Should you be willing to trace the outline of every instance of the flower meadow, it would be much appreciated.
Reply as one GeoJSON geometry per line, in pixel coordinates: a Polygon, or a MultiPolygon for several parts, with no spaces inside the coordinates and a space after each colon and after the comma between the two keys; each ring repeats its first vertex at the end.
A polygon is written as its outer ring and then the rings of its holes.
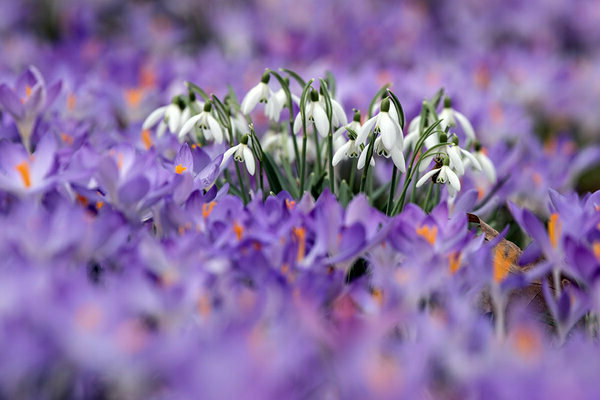
{"type": "Polygon", "coordinates": [[[592,0],[330,1],[122,1],[28,0],[0,4],[0,399],[477,399],[554,398],[597,399],[600,395],[600,118],[600,7],[592,0]]]}

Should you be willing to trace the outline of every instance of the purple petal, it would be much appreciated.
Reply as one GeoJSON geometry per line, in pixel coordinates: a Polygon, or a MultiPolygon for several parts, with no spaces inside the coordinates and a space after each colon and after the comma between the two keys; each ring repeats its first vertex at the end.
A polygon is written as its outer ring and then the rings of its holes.
{"type": "Polygon", "coordinates": [[[20,100],[14,92],[14,91],[4,84],[0,85],[0,104],[13,118],[18,119],[23,118],[24,114],[24,109],[23,105],[20,100]]]}
{"type": "Polygon", "coordinates": [[[139,175],[129,180],[120,187],[118,191],[118,198],[120,203],[127,206],[136,203],[140,200],[147,194],[150,187],[149,181],[144,175],[139,175]]]}
{"type": "Polygon", "coordinates": [[[184,143],[180,148],[179,151],[174,160],[174,165],[181,165],[187,169],[187,171],[193,171],[193,159],[191,151],[188,144],[184,143]]]}

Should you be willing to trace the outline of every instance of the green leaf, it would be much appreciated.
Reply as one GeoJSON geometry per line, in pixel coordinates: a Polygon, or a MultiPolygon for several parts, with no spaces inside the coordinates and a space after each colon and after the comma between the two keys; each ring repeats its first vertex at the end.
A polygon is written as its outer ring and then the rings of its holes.
{"type": "Polygon", "coordinates": [[[346,207],[349,203],[352,198],[352,194],[349,186],[346,180],[342,180],[339,186],[338,191],[338,199],[343,206],[346,207]]]}
{"type": "Polygon", "coordinates": [[[285,72],[297,81],[301,88],[306,86],[306,82],[300,77],[300,75],[293,71],[289,69],[285,68],[280,68],[280,72],[281,71],[285,72]]]}
{"type": "Polygon", "coordinates": [[[322,192],[325,182],[326,173],[324,170],[316,179],[312,185],[310,190],[312,195],[315,199],[319,197],[319,196],[322,192]]]}
{"type": "Polygon", "coordinates": [[[375,104],[387,90],[389,88],[390,84],[386,84],[379,89],[373,97],[369,105],[367,112],[367,119],[370,119],[372,116],[372,111],[374,107],[375,104]]]}
{"type": "Polygon", "coordinates": [[[434,109],[437,109],[444,94],[444,88],[440,88],[436,94],[434,96],[430,102],[433,106],[434,109]]]}
{"type": "Polygon", "coordinates": [[[331,71],[327,70],[325,74],[325,78],[332,97],[335,98],[336,93],[337,89],[337,86],[335,78],[331,71]]]}
{"type": "Polygon", "coordinates": [[[210,101],[210,96],[201,88],[192,82],[186,81],[185,83],[189,89],[199,94],[205,101],[206,102],[210,101]]]}
{"type": "Polygon", "coordinates": [[[293,197],[297,197],[298,193],[297,187],[293,184],[291,184],[281,172],[279,168],[269,153],[264,153],[264,157],[263,159],[265,170],[271,189],[274,193],[278,193],[284,190],[288,191],[293,197]]]}
{"type": "Polygon", "coordinates": [[[404,131],[405,123],[405,115],[403,109],[400,102],[396,96],[392,91],[388,89],[388,93],[390,98],[399,114],[400,121],[400,126],[404,131]]]}

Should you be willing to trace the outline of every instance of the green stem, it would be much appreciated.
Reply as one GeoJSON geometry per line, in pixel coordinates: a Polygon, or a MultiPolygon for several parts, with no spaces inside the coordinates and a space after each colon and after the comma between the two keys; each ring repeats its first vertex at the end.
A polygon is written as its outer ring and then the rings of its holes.
{"type": "Polygon", "coordinates": [[[349,186],[351,190],[351,193],[354,194],[354,189],[355,177],[357,166],[357,158],[352,158],[352,162],[349,180],[349,186]]]}
{"type": "Polygon", "coordinates": [[[333,135],[330,129],[328,136],[328,155],[329,163],[328,161],[329,173],[330,187],[332,194],[336,195],[335,194],[335,180],[333,162],[333,135]]]}
{"type": "Polygon", "coordinates": [[[319,134],[314,123],[313,124],[313,131],[315,144],[316,152],[317,175],[320,175],[322,171],[321,160],[320,147],[319,138],[319,134]]]}
{"type": "Polygon", "coordinates": [[[392,175],[390,188],[387,207],[386,210],[386,215],[390,215],[392,208],[393,201],[396,187],[397,171],[398,171],[396,165],[394,165],[392,175]]]}
{"type": "Polygon", "coordinates": [[[240,170],[238,162],[234,162],[235,164],[236,172],[238,179],[240,187],[240,190],[242,194],[242,197],[244,204],[248,204],[248,197],[247,199],[248,194],[245,188],[244,182],[240,170]]]}
{"type": "Polygon", "coordinates": [[[367,179],[368,172],[374,149],[374,143],[376,135],[376,134],[373,133],[369,142],[369,147],[367,151],[366,159],[363,172],[362,173],[360,188],[359,192],[365,192],[365,190],[367,179]]]}
{"type": "Polygon", "coordinates": [[[300,185],[299,198],[301,198],[304,193],[304,189],[306,170],[306,157],[307,139],[307,135],[305,129],[303,125],[302,151],[301,169],[300,176],[300,185]]]}
{"type": "Polygon", "coordinates": [[[432,182],[430,182],[422,207],[425,212],[429,212],[430,211],[429,206],[429,201],[432,191],[434,183],[432,182]]]}

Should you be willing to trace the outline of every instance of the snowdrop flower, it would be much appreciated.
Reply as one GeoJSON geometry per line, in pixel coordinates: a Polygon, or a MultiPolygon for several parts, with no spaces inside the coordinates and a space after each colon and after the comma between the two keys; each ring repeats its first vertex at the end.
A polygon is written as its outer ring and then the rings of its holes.
{"type": "Polygon", "coordinates": [[[150,129],[158,123],[159,125],[157,129],[157,137],[161,137],[168,128],[171,133],[174,134],[178,132],[182,125],[189,117],[190,113],[190,109],[186,107],[185,103],[181,96],[176,96],[170,104],[156,109],[144,120],[142,127],[143,130],[150,129]]]}
{"type": "Polygon", "coordinates": [[[374,125],[374,132],[379,133],[382,140],[383,145],[389,154],[396,146],[397,142],[401,151],[403,148],[403,133],[399,124],[389,115],[390,106],[390,102],[389,98],[385,98],[381,103],[380,112],[375,116],[365,122],[360,131],[357,140],[360,144],[365,142],[369,133],[374,125]]]}
{"type": "Polygon", "coordinates": [[[273,155],[274,158],[282,158],[287,160],[291,163],[295,161],[295,156],[292,138],[286,133],[269,130],[261,139],[263,151],[273,155]]]}
{"type": "Polygon", "coordinates": [[[464,175],[465,171],[465,162],[463,162],[463,158],[469,160],[474,169],[478,171],[482,170],[481,166],[477,159],[469,152],[459,147],[458,137],[454,135],[453,139],[448,145],[441,148],[441,151],[445,152],[448,155],[450,162],[449,166],[456,171],[457,175],[460,176],[464,175]]]}
{"type": "Polygon", "coordinates": [[[270,89],[268,85],[270,78],[270,74],[266,71],[262,76],[261,81],[255,86],[247,93],[242,101],[241,106],[241,110],[243,114],[248,114],[255,108],[258,103],[263,103],[268,104],[270,99],[272,99],[274,95],[270,89]]]}
{"type": "Polygon", "coordinates": [[[484,150],[479,142],[475,142],[475,151],[473,155],[475,159],[479,162],[480,168],[479,170],[483,170],[484,173],[489,180],[493,183],[495,183],[497,179],[496,171],[494,166],[490,159],[487,156],[484,151],[484,150]]]}
{"type": "MultiPolygon", "coordinates": [[[[305,112],[306,120],[315,124],[317,131],[322,137],[326,137],[329,133],[330,125],[327,115],[323,106],[319,101],[319,93],[313,89],[310,95],[310,99],[306,105],[305,112]]],[[[299,132],[302,126],[302,117],[301,113],[298,113],[295,119],[293,128],[295,135],[299,132]]]]}
{"type": "Polygon", "coordinates": [[[451,101],[447,96],[444,101],[444,107],[442,111],[439,115],[439,117],[442,121],[440,124],[441,129],[445,131],[447,127],[453,127],[457,126],[457,121],[460,126],[464,132],[466,136],[469,141],[475,141],[476,139],[474,130],[471,124],[465,116],[461,113],[455,110],[451,106],[451,101]]]}
{"type": "MultiPolygon", "coordinates": [[[[353,139],[349,139],[346,143],[339,148],[335,153],[332,160],[332,165],[335,166],[344,158],[358,158],[361,153],[360,145],[353,139]]],[[[362,164],[364,165],[365,160],[362,164]]]]}
{"type": "Polygon", "coordinates": [[[435,182],[441,184],[449,183],[448,188],[451,197],[455,196],[456,192],[460,191],[461,187],[460,181],[457,175],[449,166],[449,159],[445,158],[441,167],[435,168],[428,172],[419,179],[416,186],[420,187],[426,183],[428,179],[437,174],[435,182]]]}
{"type": "Polygon", "coordinates": [[[248,143],[248,135],[244,135],[238,145],[232,147],[225,152],[222,160],[220,165],[221,169],[231,157],[233,155],[234,160],[238,162],[245,162],[246,167],[250,175],[254,175],[255,171],[255,162],[253,154],[247,143],[248,143]]]}
{"type": "MultiPolygon", "coordinates": [[[[399,123],[400,117],[399,119],[399,114],[393,102],[390,102],[389,114],[392,119],[398,123],[399,123]]],[[[386,94],[384,92],[384,97],[381,102],[375,103],[371,111],[372,115],[376,112],[381,109],[381,105],[383,101],[383,99],[388,98],[386,94]]]]}
{"type": "MultiPolygon", "coordinates": [[[[374,142],[374,154],[387,158],[391,157],[394,164],[403,174],[406,171],[405,160],[401,149],[398,143],[389,151],[383,144],[383,140],[380,135],[374,142]]],[[[362,169],[366,161],[366,157],[368,149],[371,144],[367,144],[363,150],[359,158],[357,166],[358,169],[362,169]]]]}
{"type": "Polygon", "coordinates": [[[216,143],[223,143],[223,133],[219,123],[211,113],[212,106],[210,102],[207,102],[204,106],[203,111],[199,114],[188,119],[183,125],[183,126],[179,132],[179,138],[182,138],[191,131],[193,127],[197,125],[201,132],[207,140],[214,139],[216,143]]]}
{"type": "MultiPolygon", "coordinates": [[[[347,117],[341,104],[337,100],[330,98],[331,103],[332,107],[332,126],[344,126],[348,124],[347,117]]],[[[319,98],[321,105],[325,110],[326,107],[326,102],[325,98],[322,93],[320,93],[319,98]]],[[[320,92],[323,92],[322,87],[320,92]]]]}

